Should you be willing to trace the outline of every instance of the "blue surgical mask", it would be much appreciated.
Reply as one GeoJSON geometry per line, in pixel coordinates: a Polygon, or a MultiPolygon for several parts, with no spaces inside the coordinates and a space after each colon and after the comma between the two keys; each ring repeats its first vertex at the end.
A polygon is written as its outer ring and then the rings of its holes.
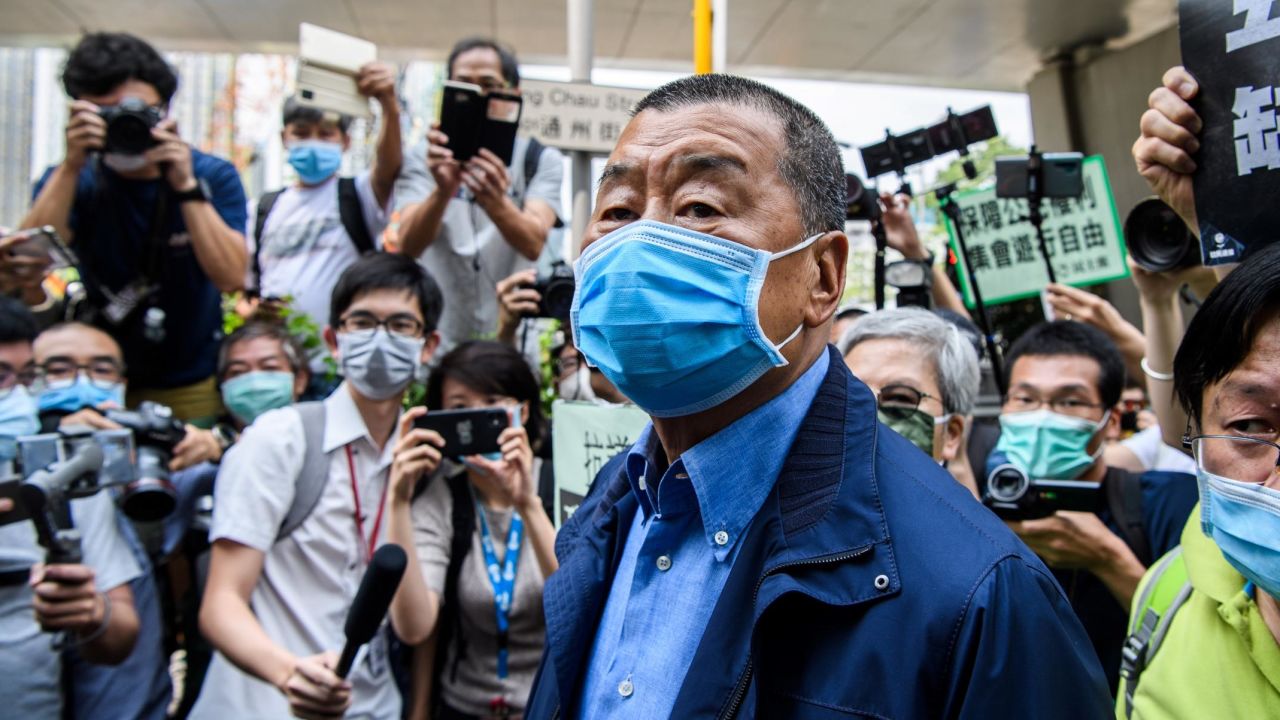
{"type": "Polygon", "coordinates": [[[999,418],[1001,434],[993,453],[1003,453],[1007,460],[1036,479],[1072,480],[1077,478],[1096,462],[1102,451],[1102,446],[1092,455],[1086,448],[1094,436],[1106,425],[1109,415],[1096,422],[1041,409],[1027,412],[1002,414],[999,418]]]}
{"type": "Polygon", "coordinates": [[[814,235],[783,252],[771,253],[724,239],[647,219],[628,224],[592,244],[575,263],[576,287],[570,316],[576,345],[592,367],[597,367],[625,396],[653,417],[676,417],[694,414],[718,406],[743,391],[770,369],[788,364],[779,350],[802,332],[803,322],[781,343],[774,344],[760,325],[758,309],[760,294],[771,262],[808,247],[822,235],[814,235]]]}
{"type": "Polygon", "coordinates": [[[288,162],[303,183],[309,185],[318,184],[337,173],[341,165],[343,150],[341,143],[316,140],[292,141],[288,146],[288,162]]]}
{"type": "Polygon", "coordinates": [[[1280,492],[1259,484],[1234,481],[1197,468],[1197,477],[1201,500],[1201,523],[1203,532],[1215,542],[1230,565],[1259,588],[1274,597],[1280,597],[1280,492]]]}
{"type": "Polygon", "coordinates": [[[106,403],[112,403],[118,407],[124,407],[125,389],[123,383],[98,384],[91,381],[81,372],[73,381],[60,381],[48,384],[39,394],[37,404],[39,412],[62,411],[70,413],[86,408],[96,408],[106,403]]]}
{"type": "Polygon", "coordinates": [[[245,423],[250,424],[260,415],[270,410],[287,406],[293,402],[293,392],[295,377],[292,373],[284,371],[255,371],[238,376],[222,383],[221,392],[224,404],[231,413],[245,423]]]}
{"type": "Polygon", "coordinates": [[[18,385],[0,395],[0,461],[11,460],[16,456],[16,438],[37,433],[39,429],[36,404],[25,387],[18,385]]]}

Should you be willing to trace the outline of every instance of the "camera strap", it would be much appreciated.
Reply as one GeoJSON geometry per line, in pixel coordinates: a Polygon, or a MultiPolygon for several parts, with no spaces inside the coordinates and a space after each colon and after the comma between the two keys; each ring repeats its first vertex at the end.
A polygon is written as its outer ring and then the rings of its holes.
{"type": "Polygon", "coordinates": [[[1141,476],[1114,468],[1109,468],[1103,485],[1108,507],[1114,520],[1120,529],[1122,538],[1144,566],[1149,566],[1154,560],[1147,534],[1143,511],[1141,476]]]}

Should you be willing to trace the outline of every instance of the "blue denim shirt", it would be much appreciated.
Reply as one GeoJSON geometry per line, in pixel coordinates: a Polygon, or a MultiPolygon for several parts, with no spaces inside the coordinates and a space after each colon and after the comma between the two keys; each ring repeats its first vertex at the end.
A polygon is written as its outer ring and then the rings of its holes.
{"type": "Polygon", "coordinates": [[[645,429],[626,457],[626,474],[640,507],[629,530],[624,550],[596,635],[583,691],[580,716],[594,718],[668,718],[736,556],[740,539],[772,489],[797,432],[829,368],[829,355],[825,353],[783,393],[684,453],[655,484],[652,477],[656,454],[663,451],[651,424],[645,429]]]}

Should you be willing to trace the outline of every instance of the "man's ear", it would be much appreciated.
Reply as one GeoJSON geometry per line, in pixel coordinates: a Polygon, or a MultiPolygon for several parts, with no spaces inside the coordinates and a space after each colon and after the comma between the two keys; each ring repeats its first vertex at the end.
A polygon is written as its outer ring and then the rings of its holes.
{"type": "Polygon", "coordinates": [[[342,139],[341,143],[344,153],[350,149],[351,144],[351,140],[350,136],[346,131],[342,131],[341,134],[342,139]]]}
{"type": "Polygon", "coordinates": [[[940,459],[950,462],[961,456],[966,437],[965,429],[968,421],[965,416],[955,413],[943,424],[943,445],[940,459]]]}
{"type": "Polygon", "coordinates": [[[332,356],[340,360],[337,341],[336,334],[331,326],[326,326],[323,331],[322,336],[327,348],[332,356]]]}
{"type": "Polygon", "coordinates": [[[304,366],[294,373],[293,392],[293,401],[296,403],[305,391],[309,383],[310,377],[309,369],[304,366]]]}
{"type": "Polygon", "coordinates": [[[845,287],[846,266],[848,257],[848,239],[843,231],[829,231],[815,242],[817,266],[817,277],[811,288],[808,307],[805,318],[806,324],[811,327],[818,327],[827,322],[835,313],[840,303],[845,287]]]}
{"type": "Polygon", "coordinates": [[[425,366],[430,364],[435,352],[440,344],[441,337],[438,331],[434,331],[426,337],[420,358],[421,364],[425,366]]]}

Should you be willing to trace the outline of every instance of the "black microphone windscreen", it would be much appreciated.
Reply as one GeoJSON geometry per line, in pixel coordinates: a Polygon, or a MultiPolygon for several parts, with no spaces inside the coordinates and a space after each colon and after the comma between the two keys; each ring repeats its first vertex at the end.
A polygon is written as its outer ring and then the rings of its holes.
{"type": "Polygon", "coordinates": [[[362,580],[347,617],[344,629],[348,642],[362,644],[370,640],[381,624],[406,568],[408,556],[399,545],[385,544],[375,552],[362,580]]]}

